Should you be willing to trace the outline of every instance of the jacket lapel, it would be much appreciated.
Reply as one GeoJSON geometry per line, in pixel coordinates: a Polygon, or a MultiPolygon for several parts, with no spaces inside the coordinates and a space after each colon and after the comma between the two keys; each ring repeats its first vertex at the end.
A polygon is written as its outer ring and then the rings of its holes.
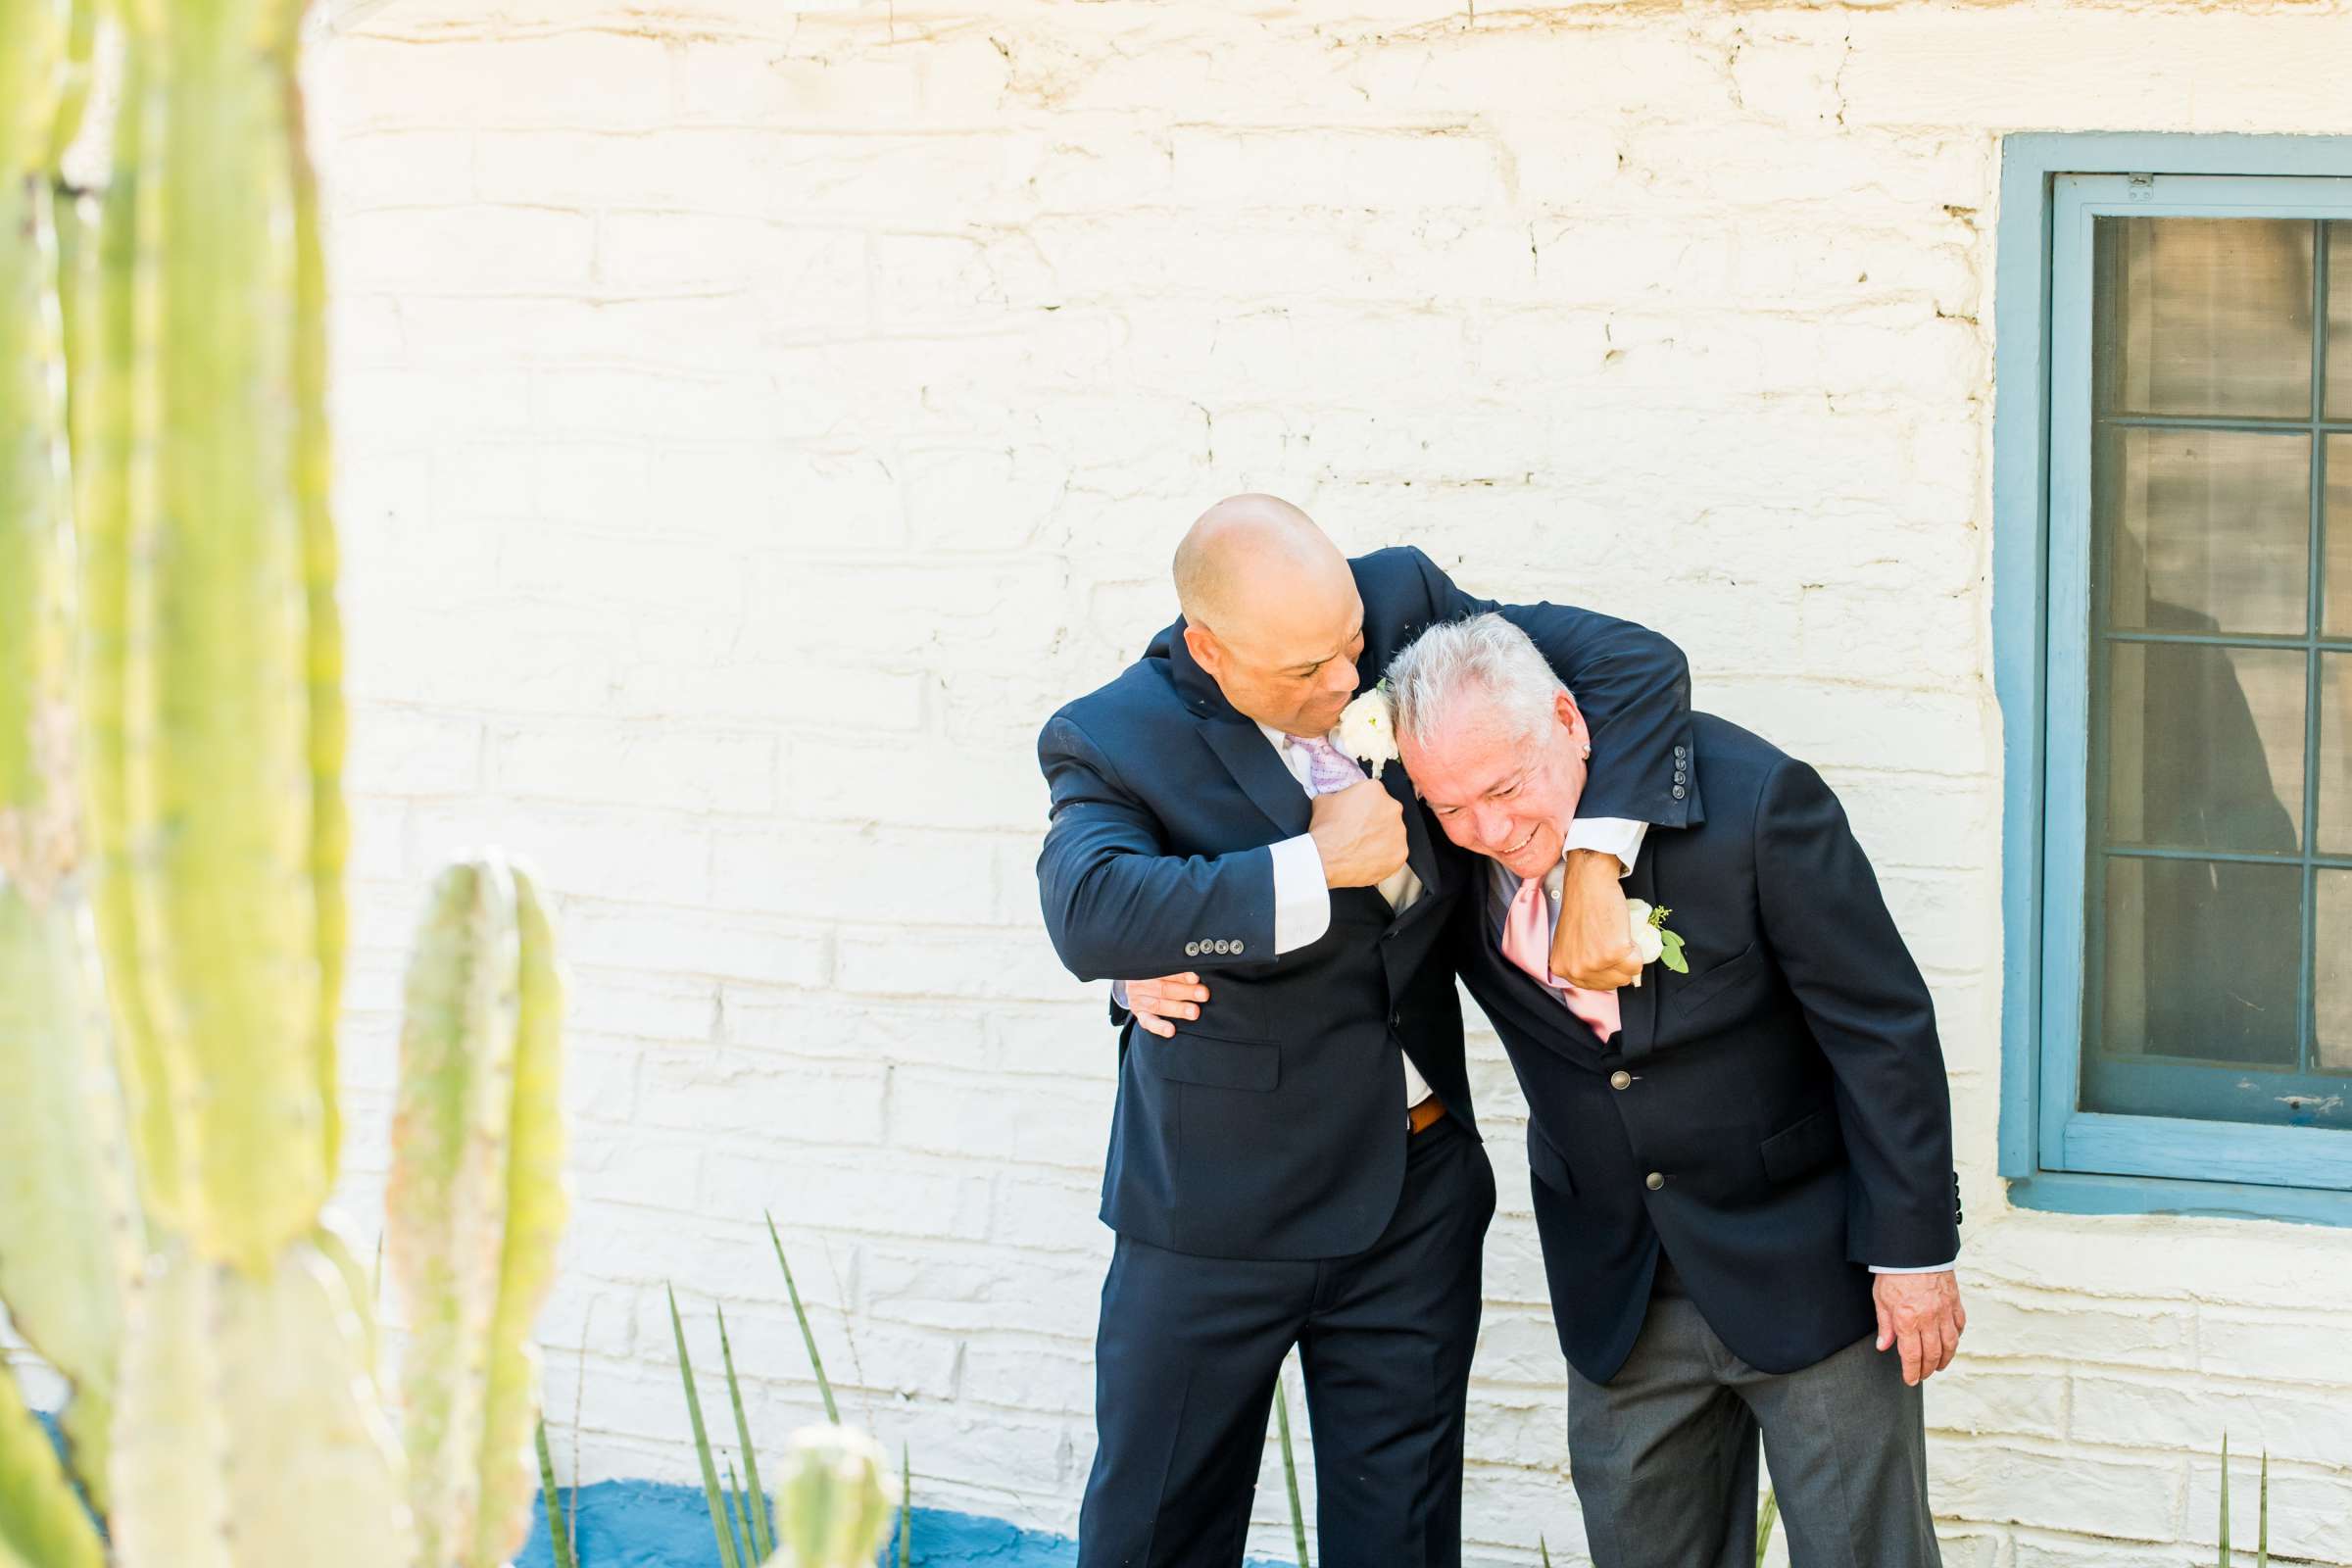
{"type": "Polygon", "coordinates": [[[1390,761],[1383,771],[1382,783],[1402,808],[1408,839],[1408,864],[1419,879],[1424,890],[1424,900],[1440,891],[1442,866],[1436,852],[1431,826],[1401,761],[1390,761]]]}
{"type": "MultiPolygon", "coordinates": [[[[1640,987],[1622,987],[1618,992],[1621,1027],[1613,1048],[1628,1060],[1645,1056],[1654,1049],[1658,1002],[1667,970],[1658,962],[1645,966],[1640,987]]],[[[1653,825],[1647,834],[1625,887],[1628,900],[1638,899],[1655,906],[1658,901],[1655,877],[1656,843],[1661,829],[1653,825]]]]}
{"type": "Polygon", "coordinates": [[[1213,720],[1201,725],[1201,735],[1245,793],[1287,838],[1307,831],[1312,816],[1308,796],[1275,748],[1253,722],[1239,718],[1232,720],[1213,720]]]}

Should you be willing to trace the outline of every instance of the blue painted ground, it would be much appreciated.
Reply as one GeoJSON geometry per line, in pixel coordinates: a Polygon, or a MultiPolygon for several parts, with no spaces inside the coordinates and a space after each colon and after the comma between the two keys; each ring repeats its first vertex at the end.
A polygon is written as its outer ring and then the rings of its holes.
{"type": "MultiPolygon", "coordinates": [[[[575,1540],[577,1568],[715,1568],[718,1561],[710,1514],[700,1489],[639,1481],[611,1481],[590,1485],[579,1492],[575,1540]]],[[[909,1562],[922,1568],[1075,1568],[1075,1544],[1069,1538],[1024,1530],[1004,1521],[943,1510],[918,1508],[912,1512],[909,1562]]],[[[535,1503],[531,1533],[514,1568],[554,1568],[540,1508],[535,1503]]],[[[898,1562],[896,1529],[879,1561],[888,1568],[898,1562]]],[[[1279,1563],[1252,1559],[1245,1568],[1285,1568],[1279,1563]]],[[[35,1412],[56,1441],[53,1418],[35,1412]]],[[[568,1509],[570,1494],[561,1493],[568,1509]]]]}
{"type": "MultiPolygon", "coordinates": [[[[575,1544],[579,1568],[714,1568],[717,1558],[711,1522],[700,1489],[632,1481],[590,1484],[579,1493],[575,1544]]],[[[1021,1529],[1001,1520],[919,1507],[912,1514],[909,1563],[926,1568],[1075,1568],[1075,1544],[1068,1538],[1021,1529]]],[[[546,1531],[535,1510],[532,1533],[514,1568],[553,1568],[546,1531]]],[[[882,1564],[897,1564],[896,1539],[882,1553],[882,1564]]],[[[1253,1561],[1246,1568],[1283,1568],[1277,1563],[1253,1561]]]]}

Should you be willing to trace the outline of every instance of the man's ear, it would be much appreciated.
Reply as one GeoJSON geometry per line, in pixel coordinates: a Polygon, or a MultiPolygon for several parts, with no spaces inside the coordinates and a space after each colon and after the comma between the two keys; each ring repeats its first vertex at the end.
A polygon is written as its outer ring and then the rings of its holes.
{"type": "Polygon", "coordinates": [[[1183,632],[1184,640],[1197,664],[1213,678],[1221,674],[1222,649],[1213,633],[1203,626],[1188,621],[1183,632]]]}
{"type": "Polygon", "coordinates": [[[1555,693],[1554,706],[1555,717],[1560,725],[1574,735],[1586,734],[1584,717],[1568,692],[1564,689],[1555,693]]]}

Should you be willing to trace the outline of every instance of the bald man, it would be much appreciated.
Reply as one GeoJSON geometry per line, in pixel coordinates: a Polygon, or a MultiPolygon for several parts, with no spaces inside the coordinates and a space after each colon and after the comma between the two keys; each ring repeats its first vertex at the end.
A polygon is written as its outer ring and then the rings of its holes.
{"type": "MultiPolygon", "coordinates": [[[[1242,1557],[1277,1368],[1298,1344],[1313,1428],[1321,1557],[1346,1568],[1457,1568],[1465,1394],[1480,1314],[1480,1249],[1495,1196],[1471,1102],[1446,912],[1483,888],[1468,856],[1433,828],[1396,763],[1371,781],[1330,736],[1343,709],[1422,628],[1497,609],[1461,591],[1418,549],[1395,548],[1348,561],[1298,509],[1268,496],[1222,501],[1193,524],[1174,562],[1182,613],[1118,679],[1056,711],[1039,739],[1053,812],[1038,867],[1045,921],[1061,959],[1078,977],[1138,983],[1113,995],[1121,1061],[1100,1214],[1117,1235],[1098,1322],[1096,1456],[1080,1521],[1080,1568],[1143,1565],[1232,1568],[1242,1557]]],[[[1540,605],[1501,612],[1561,650],[1594,733],[1592,769],[1570,832],[1554,969],[1578,982],[1611,986],[1636,973],[1620,887],[1648,823],[1682,825],[1695,808],[1685,662],[1673,645],[1639,627],[1581,610],[1540,605]]]]}

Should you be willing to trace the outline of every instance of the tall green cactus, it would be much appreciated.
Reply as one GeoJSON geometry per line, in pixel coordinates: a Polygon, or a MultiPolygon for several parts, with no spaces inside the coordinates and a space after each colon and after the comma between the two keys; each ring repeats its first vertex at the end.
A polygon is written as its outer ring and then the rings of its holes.
{"type": "Polygon", "coordinates": [[[302,0],[111,0],[122,53],[114,163],[94,232],[55,193],[87,87],[94,0],[0,0],[0,1301],[74,1391],[62,1422],[83,1494],[108,1516],[105,1543],[11,1378],[0,1374],[0,1568],[491,1568],[518,1546],[527,1516],[538,1380],[530,1329],[551,1284],[564,1212],[558,1088],[560,990],[547,912],[528,879],[494,858],[458,868],[437,888],[412,981],[388,1238],[418,1337],[406,1365],[413,1467],[379,1397],[371,1290],[321,1210],[339,1162],[334,1039],[344,950],[344,725],[325,412],[324,270],[295,67],[302,0]]]}
{"type": "Polygon", "coordinates": [[[389,1262],[411,1313],[404,1390],[413,1500],[426,1563],[495,1568],[526,1528],[537,1469],[531,1448],[540,1372],[530,1329],[552,1281],[564,1213],[557,1051],[561,994],[545,910],[529,876],[494,857],[448,867],[432,892],[408,977],[393,1167],[387,1194],[389,1262]]]}

